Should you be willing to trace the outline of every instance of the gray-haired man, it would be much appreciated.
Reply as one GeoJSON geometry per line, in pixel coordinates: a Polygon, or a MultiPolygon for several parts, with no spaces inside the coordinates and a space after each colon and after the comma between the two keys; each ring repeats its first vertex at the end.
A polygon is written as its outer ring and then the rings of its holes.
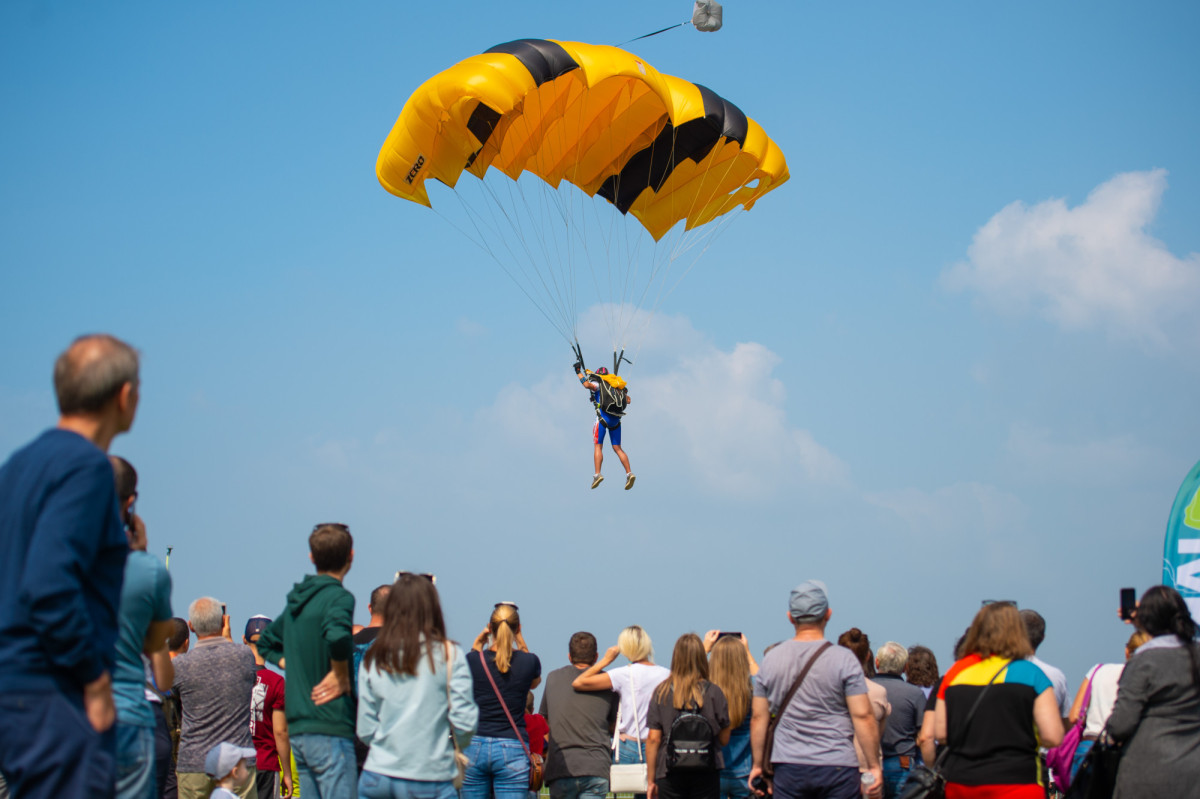
{"type": "Polygon", "coordinates": [[[904,681],[902,676],[908,657],[908,650],[897,642],[889,641],[876,651],[876,682],[885,688],[891,708],[881,740],[883,758],[884,792],[885,799],[891,799],[900,795],[911,771],[919,759],[919,752],[916,741],[923,719],[927,700],[921,689],[904,681]]]}
{"type": "MultiPolygon", "coordinates": [[[[201,597],[189,606],[189,626],[198,638],[188,653],[179,655],[173,662],[175,672],[174,689],[181,699],[183,715],[177,760],[178,799],[207,799],[217,783],[205,772],[205,757],[216,744],[227,742],[246,749],[254,746],[250,729],[251,703],[257,668],[251,648],[230,641],[229,617],[223,614],[221,603],[210,597],[201,597]]],[[[258,799],[253,777],[238,794],[244,799],[258,799]]]]}

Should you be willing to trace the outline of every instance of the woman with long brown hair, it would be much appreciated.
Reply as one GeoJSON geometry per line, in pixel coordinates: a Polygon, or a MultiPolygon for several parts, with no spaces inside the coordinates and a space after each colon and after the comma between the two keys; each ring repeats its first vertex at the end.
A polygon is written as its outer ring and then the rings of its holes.
{"type": "Polygon", "coordinates": [[[650,702],[647,717],[649,730],[646,748],[648,767],[647,799],[718,799],[721,787],[720,771],[724,764],[721,748],[729,742],[731,730],[727,700],[721,689],[709,680],[708,664],[703,643],[695,633],[687,633],[677,640],[673,653],[669,677],[656,688],[650,702]]]}
{"type": "Polygon", "coordinates": [[[946,799],[1045,799],[1047,779],[1038,757],[1039,746],[1056,747],[1063,738],[1062,720],[1051,680],[1033,663],[1025,659],[1034,653],[1019,613],[1013,604],[997,602],[982,607],[968,630],[960,650],[961,658],[943,675],[934,716],[937,741],[948,744],[951,750],[945,761],[946,799]]]}
{"type": "Polygon", "coordinates": [[[471,677],[462,648],[447,639],[441,605],[432,580],[417,574],[402,574],[390,590],[384,609],[384,622],[372,647],[365,653],[358,677],[358,707],[357,734],[370,748],[359,783],[359,796],[368,799],[417,794],[435,799],[454,799],[457,795],[453,783],[457,771],[451,733],[460,748],[469,745],[479,712],[471,695],[471,677]]]}
{"type": "Polygon", "coordinates": [[[540,683],[541,665],[537,656],[529,652],[521,631],[521,624],[517,606],[510,603],[496,603],[487,625],[476,639],[466,661],[472,673],[474,698],[479,708],[479,721],[477,733],[466,752],[470,763],[463,782],[462,799],[526,799],[528,793],[530,762],[527,754],[528,734],[523,723],[527,693],[540,683]]]}
{"type": "MultiPolygon", "coordinates": [[[[863,669],[869,700],[874,718],[878,727],[879,741],[881,740],[891,708],[885,688],[873,679],[877,673],[868,635],[855,626],[840,635],[837,640],[837,644],[853,652],[863,669]]],[[[867,761],[857,734],[853,740],[859,762],[860,771],[867,772],[867,761]]],[[[877,760],[882,763],[882,753],[881,744],[877,744],[876,749],[877,760]]]]}
{"type": "Polygon", "coordinates": [[[750,796],[748,778],[752,762],[750,739],[750,729],[752,698],[752,676],[758,672],[758,665],[752,656],[746,635],[724,634],[714,630],[705,634],[704,644],[709,653],[710,680],[725,693],[729,713],[731,730],[729,739],[722,749],[724,765],[720,773],[720,794],[723,799],[743,799],[750,796]]]}

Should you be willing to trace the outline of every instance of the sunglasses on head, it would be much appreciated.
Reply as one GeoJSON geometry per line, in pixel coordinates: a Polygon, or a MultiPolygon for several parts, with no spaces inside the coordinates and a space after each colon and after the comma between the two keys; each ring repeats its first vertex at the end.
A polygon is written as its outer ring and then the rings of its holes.
{"type": "Polygon", "coordinates": [[[506,606],[511,607],[514,611],[519,611],[519,608],[516,603],[508,601],[503,601],[495,603],[494,608],[498,609],[498,608],[502,606],[506,606]]]}
{"type": "Polygon", "coordinates": [[[313,533],[322,528],[330,527],[335,528],[347,533],[350,533],[350,529],[348,525],[343,523],[330,522],[328,523],[319,523],[313,526],[313,533]]]}
{"type": "Polygon", "coordinates": [[[994,604],[1007,605],[1017,609],[1018,605],[1017,602],[1013,600],[998,600],[986,599],[982,601],[982,606],[986,606],[994,604]]]}
{"type": "Polygon", "coordinates": [[[394,581],[398,581],[401,577],[410,576],[426,579],[436,586],[437,579],[436,575],[431,573],[419,573],[407,571],[396,571],[394,581]]]}

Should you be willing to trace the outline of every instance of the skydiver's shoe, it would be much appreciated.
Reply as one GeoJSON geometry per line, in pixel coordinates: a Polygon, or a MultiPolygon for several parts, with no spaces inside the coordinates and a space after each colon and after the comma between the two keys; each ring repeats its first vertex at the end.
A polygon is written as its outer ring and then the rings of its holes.
{"type": "Polygon", "coordinates": [[[600,485],[603,482],[604,478],[602,474],[595,474],[590,488],[594,489],[600,485]]]}
{"type": "Polygon", "coordinates": [[[636,475],[632,473],[628,473],[625,485],[625,490],[630,490],[634,485],[636,479],[636,475]]]}

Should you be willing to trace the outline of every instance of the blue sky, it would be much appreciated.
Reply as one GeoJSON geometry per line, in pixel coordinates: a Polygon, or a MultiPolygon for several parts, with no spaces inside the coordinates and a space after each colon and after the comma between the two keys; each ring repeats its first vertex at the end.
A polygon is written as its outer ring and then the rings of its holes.
{"type": "MultiPolygon", "coordinates": [[[[1013,598],[1048,617],[1044,658],[1065,668],[1074,687],[1092,662],[1117,659],[1128,629],[1114,621],[1118,588],[1159,582],[1163,526],[1179,483],[1199,455],[1200,329],[1195,312],[1200,296],[1200,65],[1193,40],[1200,13],[1194,4],[727,3],[721,33],[678,30],[629,46],[657,68],[712,87],[759,121],[787,154],[792,180],[735,221],[658,311],[628,376],[635,401],[624,430],[639,485],[623,493],[610,453],[604,487],[589,492],[591,411],[569,371],[569,349],[501,271],[435,214],[386,194],[374,178],[375,155],[408,96],[427,76],[496,43],[529,36],[614,44],[688,17],[687,2],[401,4],[96,4],[15,1],[0,9],[3,180],[0,184],[0,452],[9,453],[53,421],[52,358],[79,332],[110,330],[142,349],[144,401],[135,430],[113,447],[139,467],[152,550],[172,545],[176,611],[203,593],[224,599],[239,626],[251,613],[275,614],[307,565],[305,538],[314,521],[349,522],[360,558],[348,579],[364,619],[368,591],[400,568],[437,572],[453,635],[470,641],[498,598],[520,603],[531,647],[557,666],[571,631],[588,628],[610,643],[625,624],[644,624],[665,660],[678,633],[715,627],[745,631],[757,649],[787,635],[786,592],[804,577],[828,581],[836,633],[859,625],[873,640],[930,644],[946,667],[951,646],[983,598],[1013,598]]],[[[601,352],[600,307],[580,296],[585,351],[601,352]]]]}

